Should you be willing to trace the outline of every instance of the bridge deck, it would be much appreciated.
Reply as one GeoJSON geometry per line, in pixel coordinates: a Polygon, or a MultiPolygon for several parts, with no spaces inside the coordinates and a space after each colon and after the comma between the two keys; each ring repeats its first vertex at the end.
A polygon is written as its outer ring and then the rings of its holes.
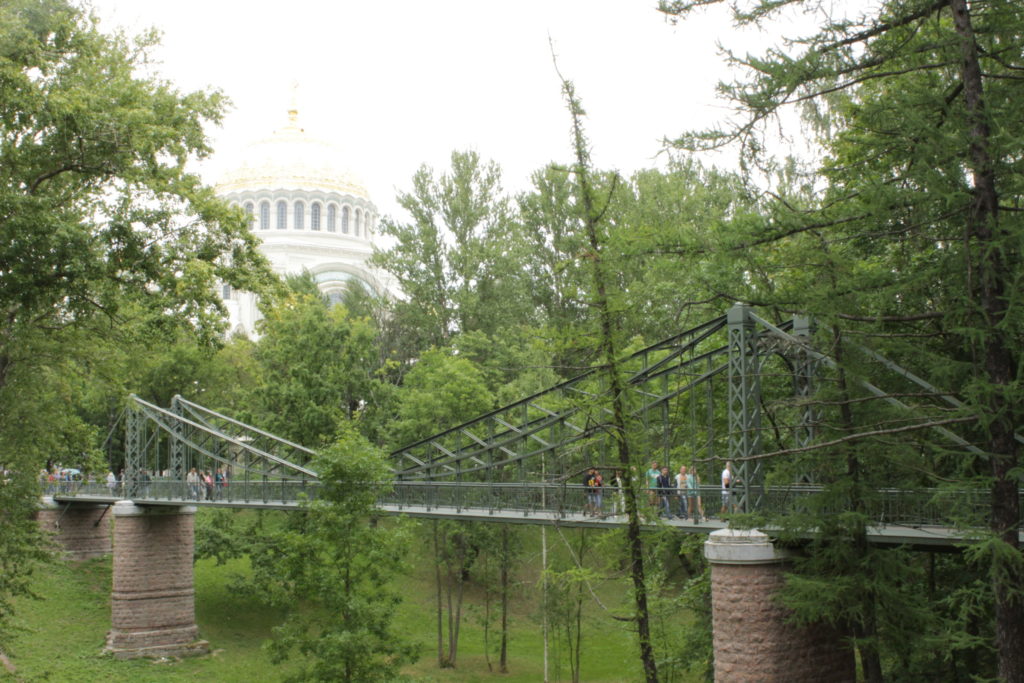
{"type": "MultiPolygon", "coordinates": [[[[376,507],[386,515],[404,515],[415,518],[475,521],[498,523],[542,525],[578,528],[611,529],[626,526],[626,516],[611,514],[593,516],[578,510],[550,510],[527,507],[511,508],[382,502],[376,507]]],[[[194,499],[188,496],[154,496],[129,498],[107,492],[71,491],[52,495],[54,501],[70,504],[111,504],[128,499],[138,506],[198,506],[215,508],[297,510],[306,503],[291,496],[278,498],[244,499],[194,499]]],[[[970,541],[972,531],[937,525],[913,525],[888,523],[868,527],[869,542],[882,545],[906,545],[927,549],[949,548],[970,541]]],[[[729,525],[725,520],[714,518],[701,520],[651,517],[644,520],[641,528],[650,531],[660,528],[671,528],[686,533],[708,534],[729,525]]],[[[761,530],[771,534],[773,530],[769,527],[761,530]]],[[[1019,535],[1024,545],[1024,529],[1019,535]]]]}

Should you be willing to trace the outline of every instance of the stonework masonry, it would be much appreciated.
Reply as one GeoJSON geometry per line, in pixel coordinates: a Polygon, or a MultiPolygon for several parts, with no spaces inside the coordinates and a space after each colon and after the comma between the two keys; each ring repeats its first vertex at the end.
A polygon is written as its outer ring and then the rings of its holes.
{"type": "Polygon", "coordinates": [[[715,676],[717,682],[843,683],[856,681],[853,654],[849,647],[844,647],[839,633],[824,624],[808,628],[785,623],[789,612],[774,599],[783,585],[784,557],[777,553],[766,535],[758,531],[724,529],[712,533],[705,545],[705,554],[711,564],[712,606],[715,676]]]}
{"type": "Polygon", "coordinates": [[[111,521],[112,517],[106,504],[58,503],[51,497],[44,497],[36,514],[36,521],[42,530],[51,534],[58,545],[72,560],[80,561],[109,555],[112,551],[111,538],[111,521]]]}
{"type": "Polygon", "coordinates": [[[198,639],[198,629],[195,622],[193,560],[195,507],[137,506],[129,501],[121,501],[114,505],[114,536],[113,581],[111,600],[111,630],[108,635],[106,649],[120,659],[147,657],[178,657],[207,653],[209,644],[198,639]]]}

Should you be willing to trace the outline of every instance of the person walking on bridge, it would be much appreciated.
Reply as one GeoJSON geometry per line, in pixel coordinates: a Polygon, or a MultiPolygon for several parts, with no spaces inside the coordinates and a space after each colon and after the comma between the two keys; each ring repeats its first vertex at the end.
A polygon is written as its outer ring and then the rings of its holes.
{"type": "Polygon", "coordinates": [[[733,475],[731,461],[727,461],[721,475],[721,481],[722,503],[720,513],[724,515],[727,512],[732,512],[731,490],[735,483],[735,479],[733,475]]]}
{"type": "Polygon", "coordinates": [[[221,467],[217,467],[215,475],[215,488],[216,486],[215,495],[218,500],[223,497],[223,491],[227,484],[227,478],[226,474],[221,467]]]}
{"type": "Polygon", "coordinates": [[[670,498],[675,487],[673,478],[669,473],[668,467],[663,467],[656,481],[657,491],[660,504],[660,514],[668,519],[672,519],[670,498]]]}
{"type": "Polygon", "coordinates": [[[685,481],[685,494],[688,499],[688,510],[690,515],[697,524],[703,516],[703,511],[699,493],[699,480],[696,473],[696,467],[692,465],[686,474],[685,481]]]}
{"type": "Polygon", "coordinates": [[[651,507],[654,507],[659,503],[657,502],[658,496],[657,490],[658,486],[658,478],[660,474],[658,463],[655,461],[651,463],[651,468],[646,471],[646,480],[648,492],[648,500],[651,507]]]}
{"type": "Polygon", "coordinates": [[[688,505],[687,470],[686,466],[680,466],[679,471],[675,478],[676,489],[679,500],[678,507],[678,518],[687,520],[689,509],[688,505]]]}
{"type": "Polygon", "coordinates": [[[195,467],[192,467],[186,476],[186,481],[188,488],[189,497],[193,500],[199,500],[199,487],[200,479],[195,467]]]}
{"type": "Polygon", "coordinates": [[[601,514],[602,502],[602,492],[603,480],[600,474],[596,468],[591,467],[585,475],[584,482],[586,489],[587,500],[586,511],[590,516],[597,516],[601,514]]]}

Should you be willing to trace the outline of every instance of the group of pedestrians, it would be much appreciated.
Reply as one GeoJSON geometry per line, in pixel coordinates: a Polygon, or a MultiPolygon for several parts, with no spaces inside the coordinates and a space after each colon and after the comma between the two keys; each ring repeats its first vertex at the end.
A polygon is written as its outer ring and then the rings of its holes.
{"type": "Polygon", "coordinates": [[[209,469],[199,471],[194,467],[186,474],[186,480],[189,496],[192,500],[216,500],[222,497],[224,488],[228,486],[228,476],[219,466],[212,474],[209,469]]]}
{"type": "Polygon", "coordinates": [[[585,474],[583,481],[586,493],[586,503],[584,507],[584,513],[589,516],[600,517],[604,516],[604,489],[609,488],[612,500],[611,515],[615,516],[625,514],[625,502],[623,494],[623,482],[621,470],[613,470],[610,481],[606,482],[603,476],[597,468],[591,466],[585,474]]]}
{"type": "Polygon", "coordinates": [[[49,495],[69,492],[74,488],[75,484],[83,481],[83,477],[79,471],[75,469],[65,468],[58,464],[54,464],[40,470],[39,479],[42,489],[49,495]]]}
{"type": "Polygon", "coordinates": [[[658,509],[659,516],[669,519],[676,517],[685,520],[692,518],[696,523],[706,518],[700,493],[700,479],[695,467],[680,466],[679,471],[676,475],[671,475],[668,467],[658,468],[658,462],[652,462],[651,467],[646,473],[648,488],[648,503],[658,509]],[[673,515],[673,501],[677,506],[676,515],[673,515]]]}
{"type": "MultiPolygon", "coordinates": [[[[657,462],[652,462],[650,469],[644,473],[649,506],[657,511],[659,516],[668,519],[692,520],[696,522],[707,519],[701,494],[701,482],[696,467],[680,466],[678,473],[672,476],[668,467],[659,467],[657,462]]],[[[610,484],[606,484],[603,476],[597,468],[591,466],[582,479],[587,496],[583,512],[589,516],[603,516],[604,489],[611,487],[614,500],[612,515],[624,514],[625,508],[622,493],[621,471],[614,470],[610,484]]],[[[721,501],[720,516],[733,511],[732,488],[738,484],[731,462],[727,462],[721,474],[721,501]]]]}
{"type": "MultiPolygon", "coordinates": [[[[701,482],[695,467],[681,466],[677,475],[670,476],[668,467],[662,467],[659,471],[657,462],[652,462],[651,469],[646,472],[649,490],[649,501],[652,507],[657,507],[660,516],[670,519],[677,517],[684,520],[691,518],[695,521],[708,518],[704,510],[700,489],[701,482]],[[677,515],[672,514],[672,500],[678,501],[677,515]]],[[[724,515],[733,511],[732,489],[739,483],[733,472],[732,461],[727,461],[721,475],[721,504],[719,515],[724,515]]]]}

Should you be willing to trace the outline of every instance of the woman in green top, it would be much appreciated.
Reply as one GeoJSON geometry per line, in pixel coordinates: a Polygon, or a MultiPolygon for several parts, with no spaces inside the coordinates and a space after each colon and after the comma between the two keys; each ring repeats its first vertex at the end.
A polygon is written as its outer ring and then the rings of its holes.
{"type": "Polygon", "coordinates": [[[657,499],[658,498],[657,494],[658,478],[661,473],[657,462],[652,462],[651,467],[646,473],[646,478],[648,493],[649,504],[654,507],[658,504],[657,499]]]}

